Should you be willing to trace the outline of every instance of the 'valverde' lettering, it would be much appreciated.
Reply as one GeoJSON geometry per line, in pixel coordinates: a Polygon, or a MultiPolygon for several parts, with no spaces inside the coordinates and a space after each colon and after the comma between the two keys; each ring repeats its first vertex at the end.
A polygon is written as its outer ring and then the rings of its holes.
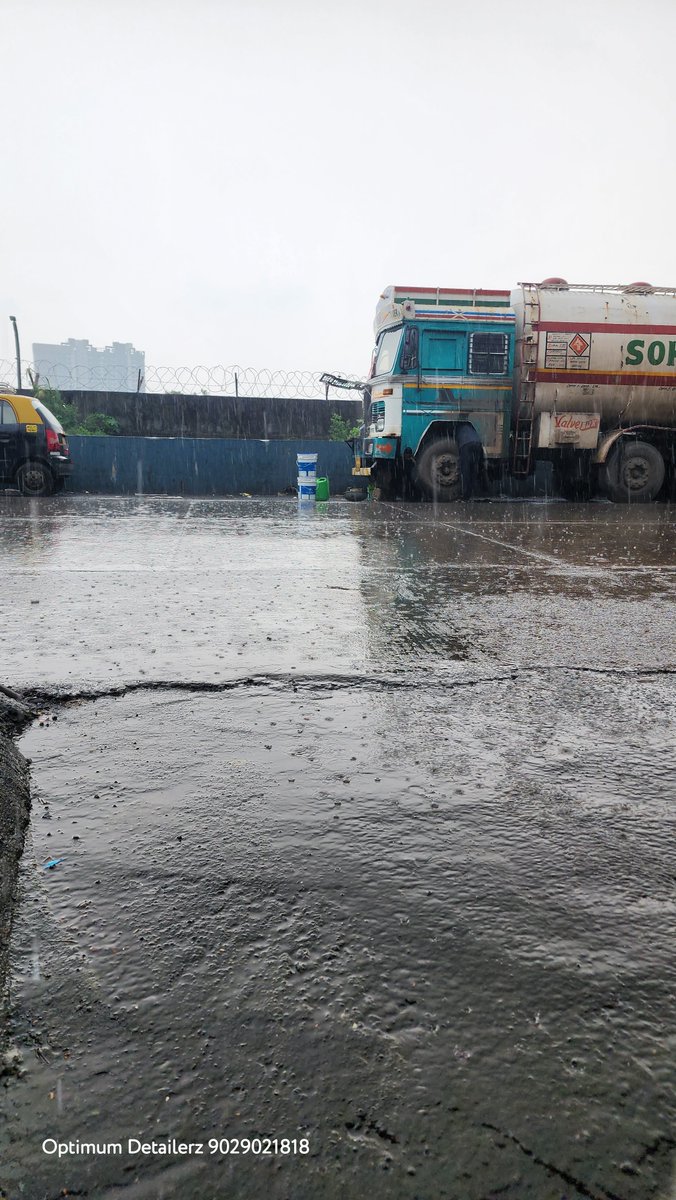
{"type": "MultiPolygon", "coordinates": [[[[666,357],[668,366],[674,366],[676,362],[676,341],[669,341],[668,346],[663,342],[655,340],[648,345],[646,353],[647,361],[652,365],[657,366],[662,364],[666,357]]],[[[644,360],[645,339],[633,339],[628,342],[625,361],[626,365],[640,365],[644,360]]]]}

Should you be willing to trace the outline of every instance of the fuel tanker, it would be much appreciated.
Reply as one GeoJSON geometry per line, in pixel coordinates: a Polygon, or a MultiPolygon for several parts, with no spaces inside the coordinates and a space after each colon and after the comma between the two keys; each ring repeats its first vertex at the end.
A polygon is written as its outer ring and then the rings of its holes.
{"type": "Polygon", "coordinates": [[[583,498],[600,488],[615,501],[647,502],[656,499],[673,473],[676,444],[676,290],[637,283],[626,285],[572,285],[557,277],[538,283],[522,283],[514,290],[387,287],[378,301],[375,323],[376,344],[365,394],[365,425],[352,473],[370,477],[385,495],[400,492],[414,473],[417,488],[441,500],[457,500],[462,491],[460,446],[469,439],[479,443],[488,474],[528,477],[538,460],[551,460],[557,485],[567,495],[583,498]]]}

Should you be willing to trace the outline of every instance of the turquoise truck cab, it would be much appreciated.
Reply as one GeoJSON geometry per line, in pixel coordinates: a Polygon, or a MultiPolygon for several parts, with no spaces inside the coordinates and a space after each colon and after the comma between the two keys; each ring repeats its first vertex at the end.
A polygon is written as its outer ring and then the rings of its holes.
{"type": "Polygon", "coordinates": [[[455,500],[460,494],[459,458],[456,435],[459,424],[472,424],[481,441],[487,465],[504,461],[509,456],[513,389],[515,318],[508,291],[499,291],[387,287],[379,299],[375,322],[376,343],[365,398],[364,436],[355,460],[353,475],[370,477],[383,495],[394,495],[402,490],[404,453],[413,454],[419,486],[428,494],[442,500],[455,500]]]}

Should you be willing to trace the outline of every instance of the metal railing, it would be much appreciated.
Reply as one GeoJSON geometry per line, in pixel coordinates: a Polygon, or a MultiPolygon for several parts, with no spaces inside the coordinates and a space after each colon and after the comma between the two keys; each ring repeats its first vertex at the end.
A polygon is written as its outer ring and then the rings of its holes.
{"type": "MultiPolygon", "coordinates": [[[[228,396],[321,399],[328,395],[326,380],[320,372],[229,366],[161,367],[147,366],[144,375],[113,366],[69,367],[65,364],[39,365],[39,371],[30,362],[22,364],[22,387],[30,391],[35,385],[60,391],[113,391],[161,394],[222,395],[228,396]]],[[[0,360],[0,389],[16,387],[16,366],[13,360],[0,360]]],[[[361,380],[354,375],[340,386],[358,398],[361,380]]],[[[335,373],[335,379],[341,378],[341,373],[335,373]]]]}

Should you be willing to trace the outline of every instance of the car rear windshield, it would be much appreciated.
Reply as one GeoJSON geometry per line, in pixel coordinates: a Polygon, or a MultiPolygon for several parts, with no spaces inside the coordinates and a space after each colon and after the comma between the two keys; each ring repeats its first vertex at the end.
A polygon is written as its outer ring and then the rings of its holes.
{"type": "Polygon", "coordinates": [[[62,434],[64,433],[63,427],[58,420],[42,401],[33,399],[32,404],[45,423],[49,425],[55,432],[62,434]]]}

